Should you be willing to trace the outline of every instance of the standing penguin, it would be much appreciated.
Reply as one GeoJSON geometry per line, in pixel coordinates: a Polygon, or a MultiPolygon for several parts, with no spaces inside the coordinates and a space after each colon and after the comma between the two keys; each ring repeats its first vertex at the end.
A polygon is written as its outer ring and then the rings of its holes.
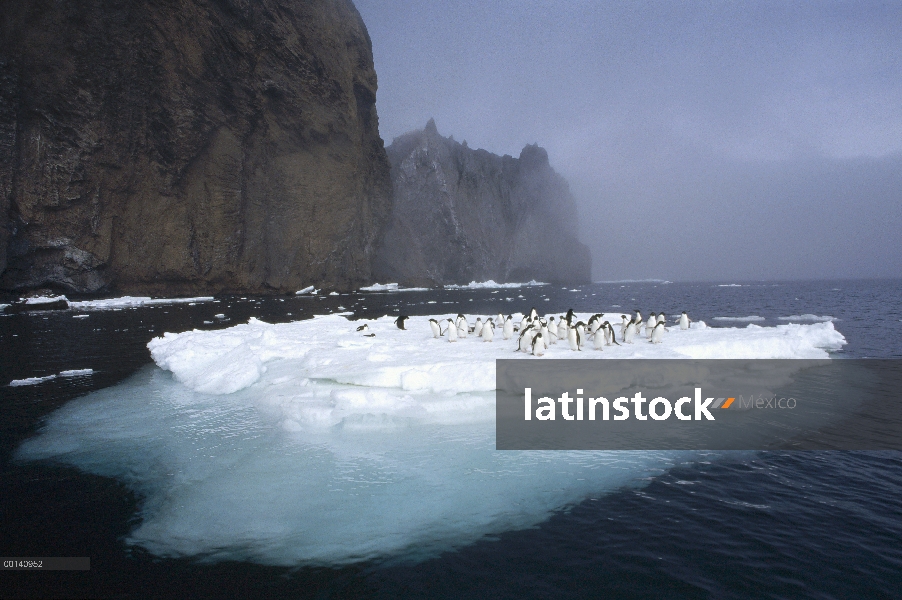
{"type": "Polygon", "coordinates": [[[405,325],[405,321],[410,317],[402,315],[401,314],[394,322],[394,323],[398,328],[402,330],[406,330],[405,325]]]}
{"type": "Polygon", "coordinates": [[[613,328],[609,322],[605,321],[602,326],[604,333],[604,337],[606,345],[618,345],[620,344],[616,341],[616,337],[613,328]]]}
{"type": "Polygon", "coordinates": [[[686,330],[690,328],[690,323],[691,321],[687,315],[686,311],[682,311],[680,318],[680,322],[679,320],[681,330],[686,330]]]}
{"type": "Polygon", "coordinates": [[[658,313],[657,319],[657,323],[666,323],[666,318],[664,313],[658,313]]]}
{"type": "Polygon", "coordinates": [[[433,318],[430,318],[429,321],[430,326],[433,333],[434,338],[438,338],[442,335],[441,328],[437,320],[433,318]]]}
{"type": "Polygon", "coordinates": [[[652,312],[646,324],[646,335],[649,340],[651,338],[652,332],[657,323],[656,313],[652,312]]]}
{"type": "Polygon", "coordinates": [[[568,328],[569,330],[568,324],[562,316],[558,323],[557,335],[559,339],[566,339],[568,336],[568,328]]]}
{"type": "Polygon", "coordinates": [[[481,336],[483,327],[484,327],[480,317],[477,317],[476,322],[474,326],[473,332],[477,337],[481,336]]]}
{"type": "Polygon", "coordinates": [[[621,339],[624,339],[625,333],[626,330],[629,324],[629,322],[626,315],[621,315],[622,322],[621,323],[620,331],[621,339]]]}
{"type": "MultiPolygon", "coordinates": [[[[605,342],[605,330],[600,331],[596,330],[594,337],[594,346],[595,350],[602,350],[605,342]]],[[[601,327],[598,328],[601,329],[601,327]]]]}
{"type": "Polygon", "coordinates": [[[447,321],[448,325],[445,333],[447,334],[449,342],[456,342],[458,338],[458,328],[456,323],[450,318],[447,321]]]}
{"type": "Polygon", "coordinates": [[[626,328],[622,339],[624,343],[633,344],[633,338],[635,337],[637,328],[634,320],[630,320],[630,321],[626,328]]]}
{"type": "Polygon", "coordinates": [[[512,336],[514,331],[512,317],[511,315],[508,315],[504,321],[502,330],[503,340],[509,340],[512,336]]]}
{"type": "Polygon", "coordinates": [[[529,319],[532,321],[538,319],[538,315],[537,311],[535,307],[532,307],[529,313],[529,319]]]}
{"type": "Polygon", "coordinates": [[[655,344],[662,343],[663,339],[663,334],[665,330],[665,323],[659,322],[653,329],[651,337],[650,342],[655,344]]]}
{"type": "Polygon", "coordinates": [[[488,319],[482,330],[482,337],[485,342],[491,342],[493,341],[495,325],[492,319],[488,319]]]}
{"type": "Polygon", "coordinates": [[[545,344],[542,333],[538,331],[535,335],[532,340],[532,354],[536,356],[542,356],[546,347],[545,344]]]}
{"type": "Polygon", "coordinates": [[[557,335],[558,329],[553,316],[548,319],[547,327],[549,335],[548,336],[548,343],[552,344],[556,343],[558,337],[557,335]]]}
{"type": "Polygon", "coordinates": [[[458,332],[458,336],[462,338],[466,338],[469,332],[469,325],[464,315],[459,314],[456,321],[458,332]]]}
{"type": "Polygon", "coordinates": [[[531,325],[529,325],[520,332],[517,351],[530,352],[531,347],[534,336],[539,332],[531,325]]]}
{"type": "Polygon", "coordinates": [[[581,351],[580,344],[581,340],[578,332],[576,327],[571,327],[568,332],[568,340],[570,347],[571,351],[581,351]]]}
{"type": "Polygon", "coordinates": [[[550,341],[549,337],[550,335],[549,329],[547,323],[543,320],[539,318],[540,331],[545,349],[547,349],[549,345],[550,341]]]}

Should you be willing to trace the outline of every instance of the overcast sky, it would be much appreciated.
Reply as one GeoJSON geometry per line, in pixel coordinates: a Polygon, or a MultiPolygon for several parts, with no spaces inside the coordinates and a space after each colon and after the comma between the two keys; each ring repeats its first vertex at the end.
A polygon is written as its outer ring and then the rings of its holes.
{"type": "Polygon", "coordinates": [[[580,206],[579,234],[592,250],[595,280],[662,278],[676,281],[902,276],[902,2],[601,2],[596,0],[564,2],[355,0],[371,35],[379,86],[377,101],[381,135],[386,142],[435,118],[440,133],[494,153],[518,156],[524,144],[536,142],[547,149],[552,166],[566,177],[580,206]]]}

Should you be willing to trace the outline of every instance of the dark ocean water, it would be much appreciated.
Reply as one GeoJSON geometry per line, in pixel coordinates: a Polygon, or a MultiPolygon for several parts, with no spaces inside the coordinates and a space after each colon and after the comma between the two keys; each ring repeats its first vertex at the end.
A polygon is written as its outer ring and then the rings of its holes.
{"type": "Polygon", "coordinates": [[[895,452],[803,452],[739,454],[677,467],[652,479],[646,487],[619,491],[567,508],[536,528],[503,534],[417,564],[360,564],[338,568],[282,568],[243,563],[200,564],[189,559],[160,559],[121,541],[137,522],[140,499],[119,482],[55,464],[12,461],[13,451],[39,428],[43,417],[75,397],[118,383],[151,361],[145,343],[163,332],[227,327],[254,317],[275,323],[347,308],[360,317],[458,311],[470,314],[510,313],[535,305],[540,312],[640,310],[677,315],[682,309],[711,326],[746,326],[714,317],[764,316],[763,326],[782,324],[791,315],[831,316],[849,343],[834,358],[902,358],[902,280],[751,283],[730,287],[709,283],[608,283],[564,289],[554,286],[513,289],[442,291],[307,297],[223,297],[218,302],[90,312],[89,318],[74,318],[78,311],[0,316],[0,415],[0,554],[7,556],[90,556],[92,567],[88,572],[3,572],[0,576],[0,597],[349,598],[363,597],[586,598],[902,598],[902,454],[895,452]],[[5,387],[9,381],[86,368],[94,369],[92,376],[56,379],[32,386],[5,387]],[[224,312],[231,320],[221,324],[212,316],[224,312]]]}

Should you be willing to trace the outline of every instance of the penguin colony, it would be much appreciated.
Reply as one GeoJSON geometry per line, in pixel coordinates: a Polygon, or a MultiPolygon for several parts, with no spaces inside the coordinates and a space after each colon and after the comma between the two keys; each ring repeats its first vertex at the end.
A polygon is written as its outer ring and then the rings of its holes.
{"type": "MultiPolygon", "coordinates": [[[[619,326],[619,337],[613,325],[600,314],[593,314],[586,322],[578,320],[572,308],[564,315],[552,315],[540,316],[534,307],[516,325],[513,320],[513,316],[500,314],[484,319],[477,316],[472,326],[464,314],[458,314],[456,318],[449,318],[441,322],[433,318],[428,319],[434,339],[446,338],[448,342],[454,343],[471,335],[485,342],[493,342],[499,328],[502,340],[510,340],[516,336],[516,351],[529,353],[535,356],[543,356],[547,349],[560,341],[568,345],[571,351],[583,351],[590,343],[594,350],[601,351],[607,346],[634,344],[636,339],[644,334],[646,342],[654,344],[663,343],[665,332],[669,331],[666,326],[666,317],[664,313],[651,313],[646,321],[638,309],[631,318],[621,314],[619,326]]],[[[691,320],[684,310],[675,320],[682,331],[691,328],[691,320]]],[[[405,322],[409,317],[401,315],[394,322],[399,329],[406,330],[405,322]]],[[[358,332],[367,332],[369,327],[365,324],[356,328],[358,332]]],[[[366,334],[370,338],[376,334],[366,334]]]]}

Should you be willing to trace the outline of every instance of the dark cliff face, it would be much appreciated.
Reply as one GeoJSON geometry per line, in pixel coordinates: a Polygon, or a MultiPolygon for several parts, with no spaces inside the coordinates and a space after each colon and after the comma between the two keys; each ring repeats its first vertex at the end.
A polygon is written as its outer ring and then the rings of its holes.
{"type": "Polygon", "coordinates": [[[436,285],[493,279],[500,282],[538,280],[549,282],[583,283],[590,281],[591,260],[588,248],[578,241],[575,203],[565,180],[550,167],[546,150],[534,145],[526,146],[518,159],[507,156],[500,157],[483,150],[473,150],[439,134],[431,120],[424,130],[399,137],[387,148],[394,188],[394,204],[391,218],[378,248],[374,269],[376,278],[411,285],[436,285]]]}
{"type": "Polygon", "coordinates": [[[4,0],[0,22],[0,288],[21,290],[45,285],[82,292],[105,291],[183,293],[226,291],[292,291],[308,283],[346,289],[370,280],[374,238],[390,212],[391,181],[375,110],[376,80],[368,32],[350,0],[169,0],[60,2],[55,0],[4,0]]]}

